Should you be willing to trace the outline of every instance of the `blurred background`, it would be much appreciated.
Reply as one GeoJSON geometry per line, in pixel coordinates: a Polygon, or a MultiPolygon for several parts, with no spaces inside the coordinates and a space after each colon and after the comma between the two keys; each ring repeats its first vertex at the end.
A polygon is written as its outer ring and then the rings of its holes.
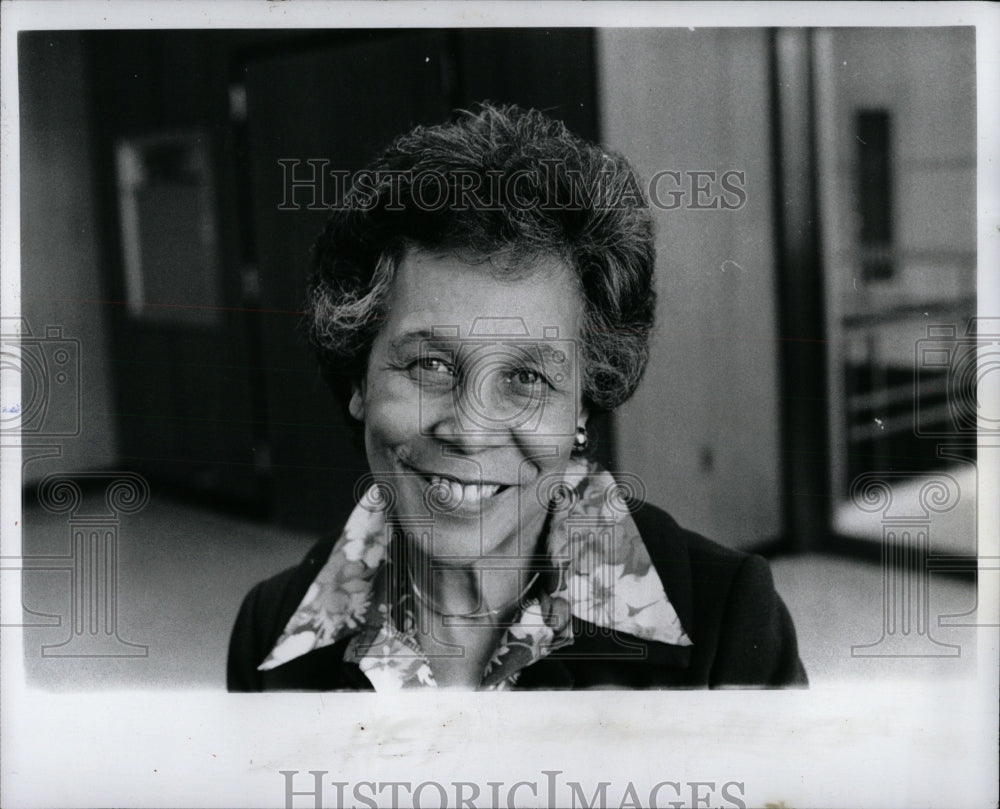
{"type": "Polygon", "coordinates": [[[313,159],[345,172],[359,168],[395,135],[483,99],[543,108],[579,134],[626,154],[646,179],[660,172],[742,172],[746,202],[733,210],[686,204],[657,210],[659,309],[652,360],[638,395],[599,429],[597,455],[612,468],[640,475],[648,498],[686,526],[730,546],[765,554],[798,626],[803,659],[813,680],[966,673],[975,661],[975,419],[976,203],[975,31],[971,28],[665,30],[661,29],[23,32],[18,39],[21,168],[22,324],[4,324],[4,336],[21,329],[20,358],[3,372],[22,386],[25,652],[32,682],[52,688],[223,686],[227,636],[242,596],[253,583],[297,562],[316,538],[339,529],[365,465],[313,363],[299,328],[309,247],[327,217],[309,185],[313,159]],[[139,482],[125,508],[105,495],[122,479],[139,482]],[[55,482],[69,478],[81,502],[60,500],[55,482]]]}

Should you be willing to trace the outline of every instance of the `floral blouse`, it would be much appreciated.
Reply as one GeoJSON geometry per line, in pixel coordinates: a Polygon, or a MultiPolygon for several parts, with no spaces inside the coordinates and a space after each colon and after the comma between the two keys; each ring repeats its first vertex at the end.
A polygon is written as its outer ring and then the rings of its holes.
{"type": "MultiPolygon", "coordinates": [[[[544,547],[555,575],[547,579],[551,583],[523,602],[522,610],[506,628],[484,671],[480,687],[485,690],[503,690],[515,684],[521,671],[556,650],[574,643],[571,615],[607,630],[676,645],[692,645],[664,589],[627,507],[628,489],[595,463],[573,461],[551,503],[544,547]]],[[[259,670],[269,670],[312,651],[350,637],[344,659],[356,663],[377,691],[436,685],[431,668],[419,645],[412,596],[407,588],[390,604],[383,574],[389,561],[385,511],[379,507],[384,502],[374,487],[369,489],[351,514],[330,555],[259,670]]]]}

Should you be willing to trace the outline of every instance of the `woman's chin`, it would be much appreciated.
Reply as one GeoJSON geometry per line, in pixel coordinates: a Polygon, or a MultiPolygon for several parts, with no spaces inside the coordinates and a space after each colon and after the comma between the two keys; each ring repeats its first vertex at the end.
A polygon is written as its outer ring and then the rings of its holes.
{"type": "Polygon", "coordinates": [[[510,556],[529,555],[535,552],[546,512],[537,506],[537,498],[533,486],[504,486],[494,493],[480,491],[464,497],[459,491],[440,486],[429,486],[419,478],[409,477],[395,504],[393,518],[410,540],[416,542],[425,555],[440,559],[470,560],[487,556],[510,556]]]}
{"type": "Polygon", "coordinates": [[[498,554],[512,545],[516,547],[516,538],[518,530],[517,525],[501,526],[497,525],[485,526],[472,526],[468,524],[460,527],[453,525],[442,525],[435,519],[432,532],[423,532],[419,539],[419,546],[422,553],[431,558],[437,559],[447,564],[449,560],[458,565],[472,562],[477,559],[498,554]]]}
{"type": "Polygon", "coordinates": [[[486,557],[512,557],[532,555],[537,547],[541,522],[532,520],[527,523],[520,523],[509,519],[474,520],[462,519],[450,515],[435,515],[429,522],[425,521],[420,531],[409,535],[423,554],[447,564],[465,565],[486,557]]]}

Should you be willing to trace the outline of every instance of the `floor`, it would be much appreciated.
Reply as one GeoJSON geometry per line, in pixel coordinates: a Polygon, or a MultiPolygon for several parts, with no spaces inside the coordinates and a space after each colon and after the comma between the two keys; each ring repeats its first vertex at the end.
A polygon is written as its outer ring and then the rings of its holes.
{"type": "MultiPolygon", "coordinates": [[[[254,583],[298,561],[317,537],[239,519],[156,495],[140,513],[122,516],[117,526],[118,570],[116,595],[118,639],[112,647],[58,647],[70,637],[71,587],[70,527],[65,515],[53,515],[30,501],[24,506],[24,585],[26,669],[30,684],[60,691],[130,688],[224,687],[227,638],[243,595],[254,583]]],[[[815,554],[772,559],[776,587],[787,603],[798,630],[800,653],[813,684],[870,678],[965,677],[975,670],[974,615],[977,594],[971,580],[936,573],[926,574],[892,570],[885,578],[880,563],[815,554]],[[882,639],[885,610],[907,593],[915,597],[926,586],[929,625],[882,639]]],[[[896,615],[916,619],[917,608],[903,607],[896,615]]],[[[18,575],[8,565],[3,577],[18,575]]]]}

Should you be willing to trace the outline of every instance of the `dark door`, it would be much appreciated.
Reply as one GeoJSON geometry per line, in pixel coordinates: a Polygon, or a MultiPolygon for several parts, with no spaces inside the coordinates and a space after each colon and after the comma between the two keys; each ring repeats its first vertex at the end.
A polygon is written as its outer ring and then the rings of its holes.
{"type": "MultiPolygon", "coordinates": [[[[102,267],[107,316],[112,327],[112,365],[116,391],[116,420],[124,465],[158,482],[209,495],[213,502],[232,501],[243,509],[264,502],[257,458],[253,396],[248,369],[253,365],[235,247],[227,84],[226,31],[93,31],[86,35],[94,139],[104,248],[102,267]]],[[[83,363],[101,360],[86,352],[83,363]]]]}
{"type": "Polygon", "coordinates": [[[304,50],[248,58],[246,66],[247,149],[252,198],[252,226],[260,291],[261,383],[265,392],[275,517],[280,522],[309,528],[334,530],[333,520],[353,506],[353,483],[366,469],[364,456],[339,406],[320,378],[301,329],[309,249],[330,212],[310,209],[311,189],[299,187],[293,194],[298,210],[287,210],[285,173],[294,167],[294,179],[307,178],[318,160],[325,169],[352,171],[362,168],[393,136],[419,123],[439,122],[449,112],[443,72],[444,36],[443,32],[357,33],[304,50]]]}

